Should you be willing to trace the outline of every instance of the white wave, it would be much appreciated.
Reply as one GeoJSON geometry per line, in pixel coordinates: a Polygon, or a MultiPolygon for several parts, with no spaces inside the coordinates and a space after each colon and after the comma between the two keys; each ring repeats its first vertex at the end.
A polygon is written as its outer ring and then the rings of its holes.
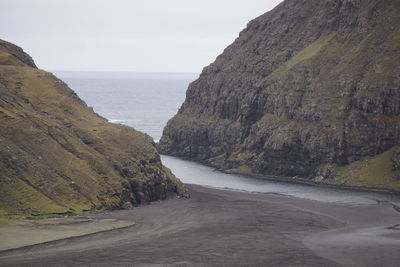
{"type": "Polygon", "coordinates": [[[107,120],[111,123],[123,123],[130,122],[130,120],[107,120]]]}

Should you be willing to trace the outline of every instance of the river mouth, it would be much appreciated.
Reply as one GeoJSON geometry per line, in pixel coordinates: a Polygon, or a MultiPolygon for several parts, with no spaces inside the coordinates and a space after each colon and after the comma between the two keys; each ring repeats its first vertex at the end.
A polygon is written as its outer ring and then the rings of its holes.
{"type": "Polygon", "coordinates": [[[214,188],[243,191],[255,193],[271,194],[275,194],[322,202],[353,205],[376,205],[383,202],[389,202],[396,206],[400,206],[400,196],[382,193],[364,192],[346,189],[328,188],[302,184],[278,181],[273,181],[258,179],[245,175],[229,174],[218,171],[211,167],[206,166],[202,164],[166,155],[161,155],[161,159],[164,165],[171,169],[174,174],[184,183],[200,185],[214,188]]]}

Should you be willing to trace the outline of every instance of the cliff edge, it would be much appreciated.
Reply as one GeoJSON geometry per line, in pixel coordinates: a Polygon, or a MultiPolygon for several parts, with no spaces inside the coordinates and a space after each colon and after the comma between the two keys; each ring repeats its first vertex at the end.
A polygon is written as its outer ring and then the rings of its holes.
{"type": "Polygon", "coordinates": [[[59,214],[86,210],[123,208],[155,200],[164,199],[171,195],[180,195],[185,193],[185,188],[177,178],[166,168],[162,165],[152,139],[144,134],[124,126],[110,123],[96,114],[63,82],[50,73],[37,69],[31,57],[20,48],[8,42],[0,40],[0,216],[12,217],[38,215],[53,213],[59,214]]]}
{"type": "Polygon", "coordinates": [[[400,151],[398,147],[400,134],[400,26],[400,2],[396,0],[286,0],[271,11],[251,21],[234,42],[210,65],[205,67],[199,78],[190,84],[184,102],[177,115],[170,120],[164,130],[159,146],[159,152],[204,162],[221,169],[250,174],[306,177],[318,181],[329,181],[347,184],[360,184],[400,187],[400,151]]]}

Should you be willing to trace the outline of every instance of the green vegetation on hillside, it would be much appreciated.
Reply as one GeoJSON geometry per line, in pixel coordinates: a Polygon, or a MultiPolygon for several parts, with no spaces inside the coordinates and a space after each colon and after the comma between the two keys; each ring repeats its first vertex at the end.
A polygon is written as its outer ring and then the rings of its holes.
{"type": "Polygon", "coordinates": [[[93,209],[111,209],[128,207],[155,200],[164,199],[173,194],[185,194],[185,188],[177,178],[166,168],[162,165],[158,154],[150,137],[125,126],[110,123],[93,112],[67,85],[50,73],[35,68],[32,59],[19,48],[0,40],[0,122],[2,126],[0,132],[0,215],[9,217],[67,213],[93,209]]]}
{"type": "Polygon", "coordinates": [[[355,161],[347,165],[343,166],[337,168],[337,172],[334,181],[340,183],[352,184],[367,185],[377,185],[391,187],[400,187],[400,180],[397,173],[392,170],[392,161],[391,161],[395,148],[393,148],[385,152],[374,157],[364,157],[363,159],[355,161]]]}
{"type": "Polygon", "coordinates": [[[252,20],[233,43],[227,47],[215,61],[204,69],[198,79],[189,85],[185,101],[178,113],[168,123],[160,140],[159,149],[163,153],[208,163],[220,169],[263,176],[296,177],[307,182],[331,183],[335,167],[339,165],[337,183],[360,184],[381,187],[397,187],[400,167],[400,152],[393,154],[391,149],[399,145],[400,135],[400,92],[399,88],[400,58],[400,28],[393,25],[400,25],[400,2],[395,0],[335,1],[310,0],[306,1],[284,1],[274,9],[252,20]],[[397,156],[392,161],[390,153],[397,156]]]}
{"type": "Polygon", "coordinates": [[[277,75],[286,73],[289,70],[299,63],[312,58],[313,57],[317,55],[322,51],[325,46],[330,45],[330,41],[335,37],[336,33],[335,32],[327,35],[322,36],[317,40],[302,50],[294,56],[284,64],[280,66],[277,70],[276,70],[270,75],[277,75]]]}

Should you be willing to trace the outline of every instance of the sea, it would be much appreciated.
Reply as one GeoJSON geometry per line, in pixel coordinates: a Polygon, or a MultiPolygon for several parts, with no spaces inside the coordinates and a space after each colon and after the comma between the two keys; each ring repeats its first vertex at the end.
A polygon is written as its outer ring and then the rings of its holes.
{"type": "MultiPolygon", "coordinates": [[[[199,73],[146,73],[112,72],[85,72],[55,71],[54,74],[68,84],[95,112],[109,120],[110,122],[123,124],[148,134],[157,142],[161,137],[163,129],[170,118],[175,115],[183,102],[188,85],[198,77],[199,73]]],[[[317,201],[339,203],[355,205],[375,205],[383,201],[388,201],[400,206],[400,197],[392,195],[326,188],[284,182],[280,182],[256,179],[247,176],[222,173],[202,164],[169,156],[161,155],[162,163],[170,168],[178,178],[187,183],[219,188],[244,191],[255,193],[276,194],[289,196],[317,201]]]]}
{"type": "Polygon", "coordinates": [[[152,137],[157,142],[161,137],[162,131],[168,120],[174,116],[185,99],[185,93],[189,83],[197,78],[200,75],[196,73],[146,73],[124,72],[81,72],[64,71],[53,73],[65,82],[85,101],[87,105],[92,107],[96,113],[106,118],[111,122],[124,124],[146,133],[152,137]]]}

